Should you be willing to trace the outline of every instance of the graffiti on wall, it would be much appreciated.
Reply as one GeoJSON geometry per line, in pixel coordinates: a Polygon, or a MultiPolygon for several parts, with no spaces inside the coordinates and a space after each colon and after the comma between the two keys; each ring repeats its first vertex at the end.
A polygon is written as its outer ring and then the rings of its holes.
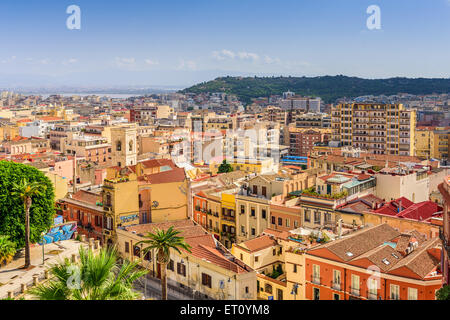
{"type": "Polygon", "coordinates": [[[72,238],[74,234],[77,230],[77,223],[75,222],[69,222],[62,224],[53,226],[49,231],[48,233],[44,235],[43,239],[44,240],[39,242],[40,245],[45,244],[72,239],[72,238]]]}

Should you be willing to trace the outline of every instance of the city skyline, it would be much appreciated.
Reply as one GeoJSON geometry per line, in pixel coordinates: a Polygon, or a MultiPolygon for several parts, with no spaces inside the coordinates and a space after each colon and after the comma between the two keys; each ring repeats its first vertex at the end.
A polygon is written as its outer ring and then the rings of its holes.
{"type": "Polygon", "coordinates": [[[212,3],[203,1],[186,2],[173,0],[162,3],[137,1],[122,3],[108,3],[104,1],[47,1],[26,4],[4,1],[0,4],[0,33],[4,42],[0,55],[0,87],[29,86],[135,86],[139,85],[184,87],[221,76],[317,76],[341,74],[366,78],[413,77],[449,78],[450,64],[446,53],[450,51],[450,44],[444,41],[450,33],[450,4],[448,0],[436,0],[429,4],[419,1],[349,1],[342,3],[329,1],[315,2],[285,0],[275,3],[265,0],[256,2],[218,1],[212,3]],[[67,7],[74,4],[81,8],[81,30],[70,30],[66,27],[67,7]],[[366,11],[370,5],[379,5],[381,12],[381,30],[369,30],[365,24],[369,16],[366,11]]]}

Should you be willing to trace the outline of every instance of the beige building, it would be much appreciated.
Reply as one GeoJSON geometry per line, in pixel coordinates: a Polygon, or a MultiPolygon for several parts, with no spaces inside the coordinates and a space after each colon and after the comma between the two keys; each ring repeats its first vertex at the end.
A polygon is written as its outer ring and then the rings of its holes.
{"type": "Polygon", "coordinates": [[[413,110],[408,110],[401,104],[371,104],[354,103],[350,104],[340,104],[332,107],[332,125],[333,135],[332,140],[336,142],[340,142],[342,146],[350,146],[367,150],[369,153],[406,156],[415,154],[415,140],[416,112],[413,110]]]}
{"type": "Polygon", "coordinates": [[[151,250],[147,256],[142,254],[145,245],[135,245],[140,241],[145,240],[144,236],[149,232],[155,232],[156,228],[165,230],[172,226],[181,233],[180,234],[191,247],[191,253],[183,250],[181,254],[172,249],[170,253],[170,260],[166,272],[169,284],[176,286],[198,299],[205,297],[218,300],[256,300],[257,296],[256,289],[256,272],[247,265],[237,259],[210,234],[190,220],[181,220],[168,223],[145,224],[128,227],[118,230],[118,249],[121,256],[130,260],[142,259],[141,265],[149,270],[153,276],[160,277],[162,267],[157,263],[155,250],[151,250]]]}
{"type": "Polygon", "coordinates": [[[112,145],[111,160],[111,164],[114,166],[123,167],[137,164],[137,126],[134,124],[126,126],[123,126],[111,129],[111,141],[112,145]]]}

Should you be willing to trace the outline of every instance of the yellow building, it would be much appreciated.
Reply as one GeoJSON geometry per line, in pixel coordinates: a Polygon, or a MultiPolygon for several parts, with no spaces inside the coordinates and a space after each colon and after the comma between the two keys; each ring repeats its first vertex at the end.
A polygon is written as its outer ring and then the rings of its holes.
{"type": "Polygon", "coordinates": [[[212,235],[205,232],[202,227],[189,220],[182,220],[168,223],[145,224],[128,227],[117,230],[118,238],[118,251],[122,257],[131,260],[140,259],[143,267],[149,269],[151,275],[160,278],[161,274],[161,267],[156,260],[156,250],[151,250],[148,255],[143,254],[144,245],[135,245],[145,239],[144,235],[157,229],[167,230],[172,225],[191,247],[191,253],[183,250],[181,254],[172,249],[170,253],[170,259],[166,273],[169,285],[175,286],[185,291],[186,295],[199,299],[207,297],[218,300],[257,300],[256,285],[256,272],[251,268],[233,257],[212,235]]]}
{"type": "Polygon", "coordinates": [[[105,179],[104,181],[102,193],[103,203],[105,215],[104,230],[105,243],[111,245],[117,241],[116,231],[118,227],[120,227],[139,223],[139,213],[138,184],[137,177],[134,173],[114,179],[105,179]]]}
{"type": "Polygon", "coordinates": [[[235,190],[228,190],[225,192],[221,193],[221,202],[220,223],[220,229],[221,233],[220,240],[227,248],[231,248],[232,244],[236,242],[236,207],[235,190]]]}
{"type": "MultiPolygon", "coordinates": [[[[231,165],[234,171],[243,171],[247,173],[252,173],[261,174],[277,172],[279,167],[274,163],[274,158],[243,159],[245,158],[228,158],[227,163],[231,165]]],[[[217,163],[213,161],[210,165],[210,170],[213,175],[217,175],[221,163],[217,163]]]]}
{"type": "Polygon", "coordinates": [[[445,128],[437,128],[433,132],[430,138],[430,148],[431,158],[443,160],[448,160],[450,143],[449,142],[450,130],[446,130],[445,128]]]}

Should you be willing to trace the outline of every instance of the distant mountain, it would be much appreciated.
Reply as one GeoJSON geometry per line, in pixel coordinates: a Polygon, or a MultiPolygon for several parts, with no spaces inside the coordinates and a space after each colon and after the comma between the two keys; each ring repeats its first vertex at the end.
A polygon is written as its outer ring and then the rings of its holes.
{"type": "Polygon", "coordinates": [[[224,92],[237,95],[241,101],[247,104],[251,103],[251,98],[265,97],[272,95],[279,95],[287,91],[291,91],[297,94],[307,96],[319,96],[327,103],[332,103],[341,98],[353,98],[366,95],[394,95],[400,93],[405,93],[418,95],[422,94],[443,93],[450,93],[450,79],[438,78],[433,79],[419,78],[364,79],[339,75],[340,76],[304,77],[221,77],[211,81],[201,83],[185,89],[180,92],[185,93],[224,92]]]}

